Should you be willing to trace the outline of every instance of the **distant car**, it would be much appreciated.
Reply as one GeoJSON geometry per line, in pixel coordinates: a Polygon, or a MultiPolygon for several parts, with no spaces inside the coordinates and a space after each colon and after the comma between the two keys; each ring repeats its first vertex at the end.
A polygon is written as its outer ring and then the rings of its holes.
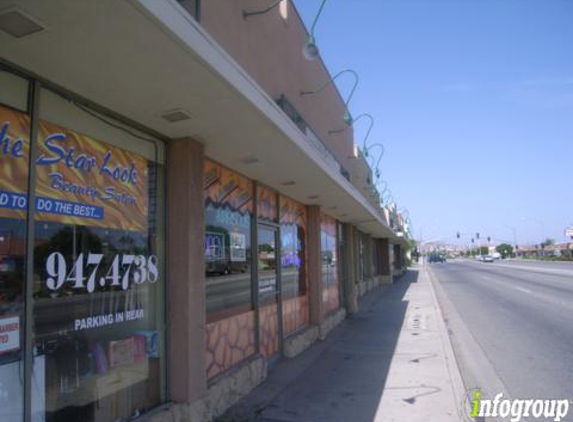
{"type": "Polygon", "coordinates": [[[494,262],[494,258],[490,255],[487,255],[482,258],[482,262],[494,262]]]}
{"type": "Polygon", "coordinates": [[[15,272],[16,270],[16,261],[13,257],[9,256],[0,256],[0,273],[8,273],[15,272]]]}
{"type": "Polygon", "coordinates": [[[443,256],[437,255],[430,255],[428,259],[429,263],[438,262],[442,263],[446,261],[446,260],[443,256]]]}

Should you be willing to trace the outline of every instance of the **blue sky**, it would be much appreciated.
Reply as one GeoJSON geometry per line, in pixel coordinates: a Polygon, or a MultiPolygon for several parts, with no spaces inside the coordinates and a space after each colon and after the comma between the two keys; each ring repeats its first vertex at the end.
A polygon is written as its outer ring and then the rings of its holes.
{"type": "MultiPolygon", "coordinates": [[[[454,242],[455,232],[475,233],[501,240],[513,240],[512,227],[516,229],[518,243],[540,242],[544,236],[562,240],[564,227],[573,225],[573,0],[329,0],[317,25],[315,35],[323,58],[332,74],[350,67],[360,75],[360,83],[350,108],[354,115],[365,112],[372,114],[376,120],[371,142],[382,142],[387,149],[380,168],[398,203],[410,210],[415,236],[454,242]]],[[[321,0],[294,0],[308,27],[316,12],[321,0]]],[[[341,78],[338,85],[344,96],[352,81],[341,78]]],[[[366,128],[356,124],[355,137],[360,143],[366,128]]]]}

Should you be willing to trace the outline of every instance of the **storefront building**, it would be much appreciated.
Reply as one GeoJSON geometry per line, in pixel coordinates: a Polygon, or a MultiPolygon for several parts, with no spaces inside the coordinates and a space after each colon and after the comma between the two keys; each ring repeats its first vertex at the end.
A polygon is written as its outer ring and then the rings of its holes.
{"type": "MultiPolygon", "coordinates": [[[[391,229],[385,217],[355,188],[343,171],[353,146],[352,132],[324,142],[328,130],[339,124],[345,105],[334,87],[305,104],[294,93],[302,85],[316,85],[329,74],[320,60],[310,66],[300,61],[300,42],[307,33],[292,6],[247,27],[233,1],[213,11],[194,2],[140,0],[87,2],[25,0],[0,6],[0,155],[2,177],[0,181],[0,420],[38,422],[143,420],[210,420],[259,384],[277,359],[295,357],[359,307],[359,297],[402,270],[404,240],[391,229]],[[215,16],[233,16],[236,33],[256,37],[274,32],[273,19],[283,24],[275,41],[286,39],[287,56],[253,59],[253,52],[239,52],[215,16]],[[284,107],[272,100],[288,98],[305,119],[304,132],[284,107]],[[302,68],[291,81],[263,68],[274,66],[302,68]],[[326,149],[316,150],[317,141],[326,149]]],[[[250,8],[263,3],[248,0],[250,8]]]]}

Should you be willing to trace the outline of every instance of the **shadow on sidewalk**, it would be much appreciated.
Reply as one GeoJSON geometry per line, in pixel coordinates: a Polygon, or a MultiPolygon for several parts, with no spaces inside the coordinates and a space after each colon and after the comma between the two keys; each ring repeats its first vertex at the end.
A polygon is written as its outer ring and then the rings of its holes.
{"type": "Polygon", "coordinates": [[[409,303],[403,299],[411,284],[418,282],[418,270],[413,269],[391,284],[375,289],[360,300],[360,311],[346,320],[323,341],[315,343],[312,347],[294,359],[283,359],[272,368],[266,381],[245,398],[219,418],[219,422],[238,422],[247,421],[270,422],[372,422],[376,415],[391,363],[409,303]]]}

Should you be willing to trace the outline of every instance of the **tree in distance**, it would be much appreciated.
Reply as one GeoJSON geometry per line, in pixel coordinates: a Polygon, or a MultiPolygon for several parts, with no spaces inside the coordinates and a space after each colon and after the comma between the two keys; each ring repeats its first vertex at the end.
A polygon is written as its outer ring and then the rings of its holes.
{"type": "Polygon", "coordinates": [[[541,248],[543,249],[548,246],[554,245],[555,243],[555,239],[548,238],[543,242],[540,244],[541,248]]]}
{"type": "Polygon", "coordinates": [[[510,244],[504,243],[502,243],[496,247],[496,251],[501,254],[501,255],[505,260],[505,258],[513,256],[513,248],[510,244]]]}

